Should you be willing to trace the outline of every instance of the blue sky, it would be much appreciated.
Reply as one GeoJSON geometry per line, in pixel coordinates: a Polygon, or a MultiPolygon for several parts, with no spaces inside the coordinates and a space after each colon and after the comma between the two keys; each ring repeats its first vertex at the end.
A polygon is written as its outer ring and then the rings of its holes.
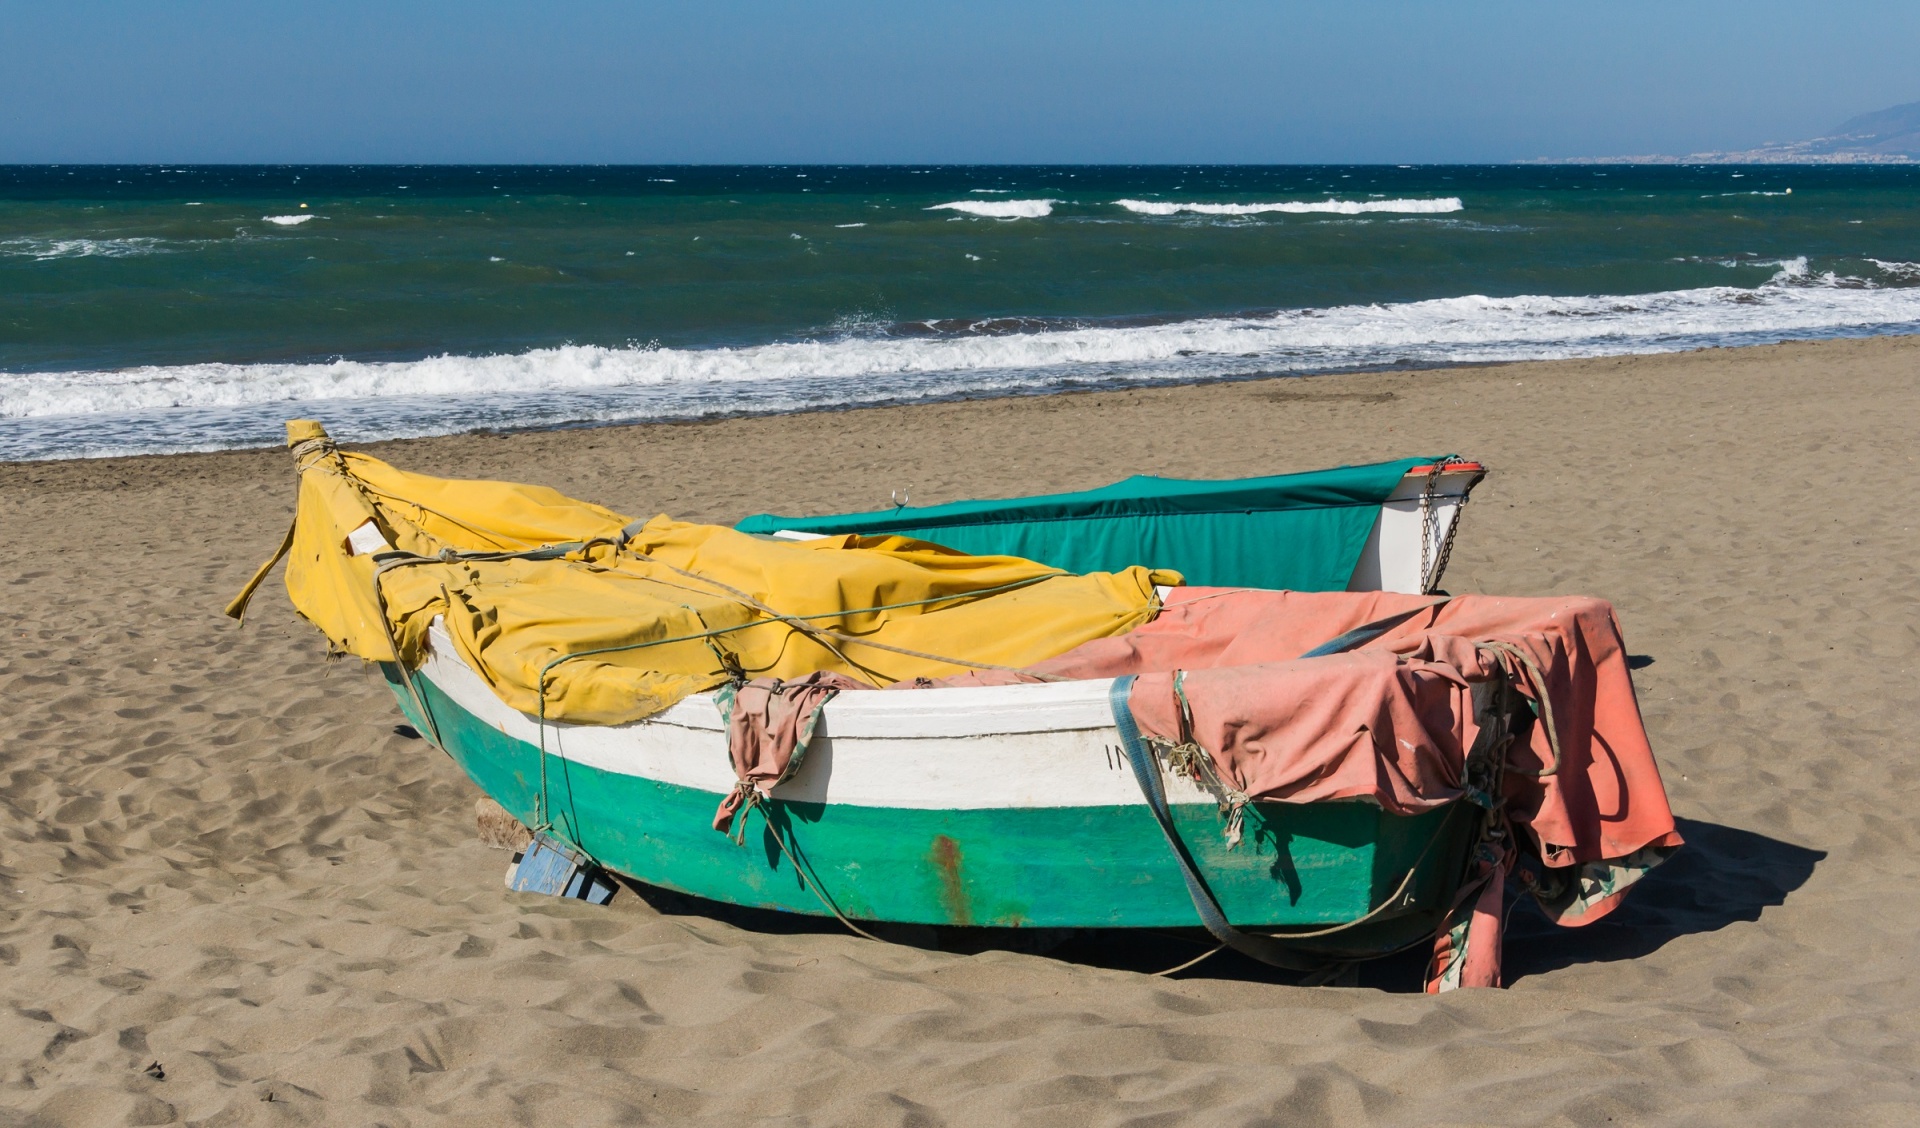
{"type": "Polygon", "coordinates": [[[1730,148],[1814,135],[1856,113],[1920,98],[1920,2],[1752,0],[1459,0],[1421,4],[1376,0],[1159,3],[977,0],[973,3],[729,0],[674,4],[596,0],[413,2],[178,0],[0,0],[0,162],[1172,162],[1465,161],[1730,148]]]}

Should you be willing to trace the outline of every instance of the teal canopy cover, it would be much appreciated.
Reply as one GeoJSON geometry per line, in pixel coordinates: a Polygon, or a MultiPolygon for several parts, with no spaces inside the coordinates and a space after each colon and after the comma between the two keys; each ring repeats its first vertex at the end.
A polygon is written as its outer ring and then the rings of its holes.
{"type": "Polygon", "coordinates": [[[1434,456],[1295,474],[1235,480],[1201,480],[1137,476],[1090,491],[1022,498],[969,500],[950,504],[802,518],[763,514],[745,518],[735,528],[760,535],[785,530],[825,534],[906,535],[977,555],[1017,555],[1077,573],[1117,570],[1137,564],[1180,571],[1190,585],[1321,591],[1345,590],[1380,508],[1410,469],[1438,461],[1434,456]]]}

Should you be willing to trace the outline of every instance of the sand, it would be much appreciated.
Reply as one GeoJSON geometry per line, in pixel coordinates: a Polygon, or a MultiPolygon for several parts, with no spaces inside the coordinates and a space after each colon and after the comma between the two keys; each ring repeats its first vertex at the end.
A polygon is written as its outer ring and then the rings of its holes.
{"type": "Polygon", "coordinates": [[[891,945],[625,893],[606,909],[505,892],[505,856],[476,838],[473,786],[426,743],[399,735],[391,696],[357,661],[326,662],[321,637],[294,617],[276,580],[243,630],[217,612],[285,530],[295,485],[286,456],[272,451],[0,467],[0,1124],[1312,1124],[1316,1125],[1909,1124],[1920,1118],[1916,766],[1916,522],[1910,498],[1920,411],[1920,337],[1632,358],[1230,384],[646,427],[461,437],[379,445],[377,452],[415,470],[539,481],[626,511],[705,519],[876,506],[909,488],[915,501],[1089,487],[1129,473],[1238,476],[1449,450],[1481,458],[1494,470],[1468,510],[1447,586],[1458,591],[1597,594],[1617,602],[1648,723],[1689,846],[1609,920],[1576,933],[1516,912],[1507,955],[1511,989],[1420,996],[1417,964],[1370,967],[1358,987],[1301,988],[1268,970],[1223,956],[1169,981],[1142,972],[1189,950],[1086,937],[1048,955],[891,945]]]}

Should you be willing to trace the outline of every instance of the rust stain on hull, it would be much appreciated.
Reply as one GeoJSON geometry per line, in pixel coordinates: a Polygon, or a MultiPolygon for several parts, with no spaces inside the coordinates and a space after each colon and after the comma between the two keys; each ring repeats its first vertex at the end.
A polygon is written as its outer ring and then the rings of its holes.
{"type": "Polygon", "coordinates": [[[941,900],[951,923],[958,925],[969,925],[973,923],[971,906],[961,873],[962,856],[959,843],[947,835],[937,835],[933,840],[930,859],[939,873],[941,884],[941,900]]]}

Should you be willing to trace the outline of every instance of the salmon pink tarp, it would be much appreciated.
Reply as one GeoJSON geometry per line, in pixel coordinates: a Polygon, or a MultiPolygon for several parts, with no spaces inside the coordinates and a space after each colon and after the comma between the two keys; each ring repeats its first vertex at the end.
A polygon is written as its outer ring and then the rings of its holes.
{"type": "MultiPolygon", "coordinates": [[[[1584,597],[1516,598],[1464,594],[1430,607],[1434,597],[1391,593],[1315,593],[1196,588],[1169,591],[1162,614],[1128,634],[1090,642],[1030,668],[1034,673],[1081,678],[1137,674],[1129,704],[1144,735],[1174,741],[1181,732],[1172,672],[1183,669],[1195,740],[1208,751],[1219,774],[1254,799],[1302,802],[1365,797],[1397,813],[1417,813],[1459,797],[1461,767],[1476,735],[1467,683],[1492,675],[1495,658],[1476,644],[1503,640],[1527,652],[1545,678],[1564,759],[1558,773],[1544,778],[1509,770],[1505,796],[1510,819],[1529,833],[1544,864],[1566,866],[1626,857],[1647,846],[1678,846],[1680,841],[1639,712],[1614,611],[1606,601],[1584,597]],[[1353,652],[1310,660],[1298,656],[1358,626],[1420,607],[1415,616],[1353,652]]],[[[1539,772],[1552,761],[1543,721],[1508,759],[1515,768],[1539,772]]],[[[1524,675],[1515,684],[1532,696],[1524,675]]]]}
{"type": "Polygon", "coordinates": [[[1562,756],[1557,771],[1541,775],[1554,760],[1544,708],[1525,741],[1508,748],[1499,823],[1527,841],[1476,849],[1472,873],[1436,938],[1427,990],[1500,985],[1505,883],[1524,852],[1542,867],[1520,873],[1549,917],[1566,926],[1587,925],[1611,912],[1635,883],[1681,844],[1639,712],[1619,628],[1609,603],[1591,598],[1434,597],[1393,593],[1317,593],[1220,588],[1172,589],[1160,616],[1124,635],[1095,640],[1018,673],[980,672],[940,680],[943,685],[1135,676],[1127,704],[1142,735],[1167,745],[1199,744],[1218,781],[1250,801],[1370,800],[1395,813],[1414,814],[1463,797],[1463,767],[1478,735],[1471,684],[1502,671],[1532,701],[1545,694],[1562,756]],[[1405,612],[1409,617],[1357,649],[1319,657],[1300,657],[1348,632],[1405,612]]]}
{"type": "MultiPolygon", "coordinates": [[[[1543,675],[1564,758],[1557,774],[1537,777],[1553,757],[1543,721],[1533,725],[1528,744],[1511,752],[1505,780],[1506,813],[1547,867],[1601,865],[1681,844],[1642,722],[1612,605],[1589,597],[1518,598],[1462,594],[1440,603],[1430,596],[1380,592],[1319,593],[1220,588],[1174,588],[1158,617],[1126,634],[1089,642],[1016,675],[985,671],[940,680],[942,685],[997,684],[1057,677],[1084,679],[1137,675],[1128,704],[1144,736],[1172,743],[1182,739],[1175,673],[1182,670],[1193,741],[1205,749],[1218,776],[1252,799],[1302,803],[1365,798],[1403,815],[1427,810],[1460,797],[1462,766],[1476,736],[1469,682],[1490,676],[1497,659],[1478,644],[1503,641],[1525,651],[1543,675]],[[1359,626],[1410,610],[1416,613],[1375,640],[1344,654],[1305,659],[1299,656],[1359,626]]],[[[1597,920],[1616,899],[1605,898],[1559,918],[1569,924],[1597,920]]],[[[1529,698],[1535,693],[1523,671],[1509,661],[1508,672],[1529,698]]]]}

